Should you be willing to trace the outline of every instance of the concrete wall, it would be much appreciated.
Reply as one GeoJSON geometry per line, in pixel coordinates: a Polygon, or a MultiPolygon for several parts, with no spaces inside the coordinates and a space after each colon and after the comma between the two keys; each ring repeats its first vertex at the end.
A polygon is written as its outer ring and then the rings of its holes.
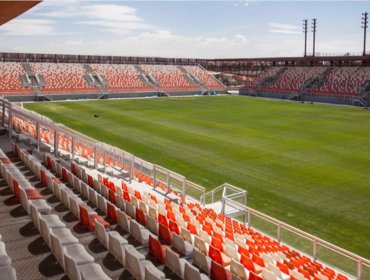
{"type": "MultiPolygon", "coordinates": [[[[326,103],[337,104],[353,105],[353,101],[354,99],[353,97],[337,96],[323,96],[309,95],[305,95],[301,97],[303,101],[314,102],[326,103]]],[[[259,91],[257,92],[249,90],[240,90],[240,95],[263,97],[279,99],[289,99],[296,95],[298,94],[286,93],[265,92],[259,91]]]]}

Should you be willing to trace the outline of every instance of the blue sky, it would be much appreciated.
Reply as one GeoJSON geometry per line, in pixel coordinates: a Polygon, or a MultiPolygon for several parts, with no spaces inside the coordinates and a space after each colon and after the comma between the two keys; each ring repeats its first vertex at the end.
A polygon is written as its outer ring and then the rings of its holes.
{"type": "MultiPolygon", "coordinates": [[[[361,52],[363,31],[361,27],[361,12],[370,11],[370,3],[366,1],[285,1],[124,1],[108,1],[44,0],[45,1],[18,18],[0,27],[0,51],[9,51],[51,53],[145,56],[216,58],[248,57],[301,56],[303,52],[302,20],[317,18],[317,39],[316,51],[320,53],[334,53],[361,52]]],[[[308,51],[312,51],[312,32],[308,34],[308,51]]]]}

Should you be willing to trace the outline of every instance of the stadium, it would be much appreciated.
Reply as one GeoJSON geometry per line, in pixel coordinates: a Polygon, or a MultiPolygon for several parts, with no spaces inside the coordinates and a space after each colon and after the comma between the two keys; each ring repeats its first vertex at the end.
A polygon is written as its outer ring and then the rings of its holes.
{"type": "MultiPolygon", "coordinates": [[[[103,26],[111,28],[110,17],[116,17],[112,9],[122,10],[128,21],[113,20],[134,29],[145,28],[155,33],[155,27],[145,23],[127,3],[104,5],[75,1],[0,1],[0,36],[7,32],[10,44],[16,42],[11,36],[16,35],[25,46],[14,51],[0,38],[0,181],[0,279],[126,279],[305,280],[370,280],[370,140],[369,104],[370,86],[370,54],[366,48],[368,12],[362,13],[363,51],[359,53],[315,53],[316,24],[321,20],[313,18],[310,32],[307,19],[303,19],[303,33],[286,24],[271,23],[271,32],[304,37],[304,51],[302,56],[238,57],[226,46],[222,56],[195,58],[183,39],[175,36],[190,56],[160,56],[162,50],[146,44],[143,49],[158,52],[158,56],[141,55],[141,46],[137,48],[137,56],[112,54],[98,55],[92,49],[80,54],[68,49],[79,45],[75,40],[64,44],[57,41],[64,36],[85,36],[88,32],[60,32],[51,28],[53,21],[42,19],[43,6],[50,17],[71,19],[72,15],[78,17],[78,23],[94,27],[96,22],[84,21],[83,15],[106,20],[103,26]],[[32,33],[42,36],[55,31],[56,44],[48,46],[56,53],[44,51],[49,43],[38,41],[38,53],[27,43],[32,33]],[[312,54],[307,37],[313,31],[312,54]],[[101,17],[106,8],[111,14],[109,18],[101,17]],[[32,20],[37,22],[36,29],[31,29],[32,20]],[[23,25],[14,24],[18,19],[23,25]]],[[[240,35],[231,40],[199,39],[208,49],[207,42],[244,47],[249,42],[240,35]]],[[[169,34],[160,30],[160,37],[173,49],[169,34]]],[[[203,4],[182,3],[184,12],[194,5],[202,12],[203,4]]],[[[141,39],[119,29],[118,35],[130,37],[129,42],[141,39]]],[[[242,9],[237,1],[230,9],[242,9]]],[[[259,4],[244,2],[243,8],[259,4]]],[[[155,35],[144,33],[145,41],[155,35]]],[[[349,8],[345,14],[352,21],[349,8]]],[[[152,15],[158,10],[152,5],[152,15]]]]}

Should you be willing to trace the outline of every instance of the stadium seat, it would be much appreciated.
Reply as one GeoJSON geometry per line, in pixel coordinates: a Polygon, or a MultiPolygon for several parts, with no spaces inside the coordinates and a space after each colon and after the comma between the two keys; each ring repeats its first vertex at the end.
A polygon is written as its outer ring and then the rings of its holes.
{"type": "Polygon", "coordinates": [[[210,278],[216,280],[230,280],[232,279],[232,275],[230,271],[228,270],[223,266],[214,261],[211,261],[211,269],[210,278]]]}
{"type": "Polygon", "coordinates": [[[112,255],[123,265],[125,264],[125,248],[128,244],[128,241],[119,234],[118,232],[114,231],[110,231],[109,233],[108,231],[109,246],[109,250],[112,255]]]}
{"type": "Polygon", "coordinates": [[[149,250],[150,254],[156,258],[159,262],[164,264],[166,260],[166,245],[162,245],[158,239],[152,235],[150,233],[149,240],[149,250]]]}
{"type": "Polygon", "coordinates": [[[147,245],[149,241],[150,232],[136,221],[137,220],[131,219],[130,222],[130,235],[142,245],[147,245]]]}

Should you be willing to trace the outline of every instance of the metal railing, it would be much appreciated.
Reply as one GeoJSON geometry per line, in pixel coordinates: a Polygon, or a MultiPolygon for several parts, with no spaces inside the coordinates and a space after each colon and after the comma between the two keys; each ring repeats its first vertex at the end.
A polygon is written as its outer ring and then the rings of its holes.
{"type": "Polygon", "coordinates": [[[93,151],[93,158],[95,167],[103,166],[105,169],[107,155],[113,157],[113,162],[118,161],[130,169],[130,181],[134,171],[138,171],[153,179],[155,188],[156,181],[165,184],[169,190],[175,190],[182,194],[183,200],[187,197],[204,205],[221,200],[224,206],[228,205],[237,209],[244,214],[248,225],[271,236],[278,241],[289,245],[312,257],[313,259],[322,261],[360,280],[370,279],[370,261],[364,258],[339,247],[269,216],[247,206],[247,192],[229,184],[224,184],[205,194],[205,188],[188,180],[183,176],[160,166],[152,164],[125,151],[95,140],[63,126],[53,123],[50,119],[31,112],[0,98],[1,125],[9,130],[9,137],[12,137],[13,127],[13,121],[21,120],[29,126],[28,130],[21,131],[37,142],[38,149],[43,141],[40,136],[40,129],[46,129],[51,131],[51,139],[47,144],[55,146],[53,150],[56,154],[59,148],[58,137],[59,133],[71,139],[71,160],[76,156],[84,156],[79,152],[75,150],[75,143],[80,142],[93,151]],[[97,154],[103,154],[104,159],[101,165],[98,161],[97,154]],[[36,129],[36,137],[33,135],[36,129]]]}

